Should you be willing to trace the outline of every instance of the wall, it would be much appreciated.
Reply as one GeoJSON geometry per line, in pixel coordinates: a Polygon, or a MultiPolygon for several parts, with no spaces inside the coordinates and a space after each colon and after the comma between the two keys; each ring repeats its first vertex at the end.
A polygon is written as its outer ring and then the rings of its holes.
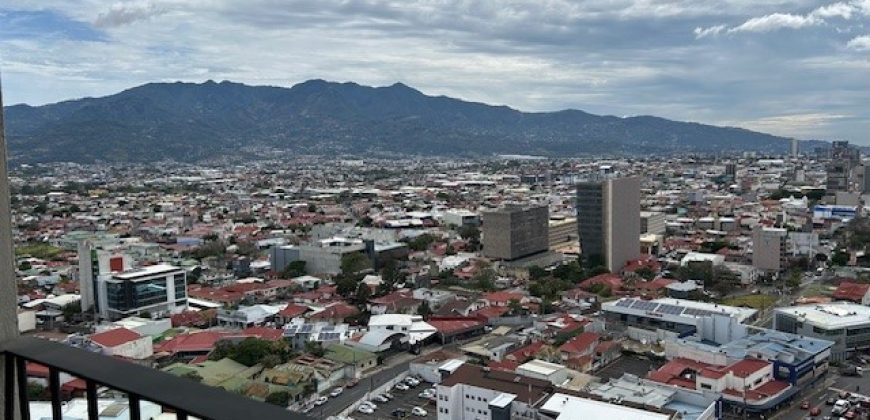
{"type": "Polygon", "coordinates": [[[36,311],[22,311],[18,313],[17,317],[18,323],[18,328],[19,332],[25,332],[34,331],[36,328],[36,311]]]}
{"type": "Polygon", "coordinates": [[[149,357],[153,355],[153,342],[151,336],[144,336],[138,339],[110,348],[106,348],[107,355],[120,356],[136,360],[141,360],[149,357]]]}
{"type": "Polygon", "coordinates": [[[605,204],[605,235],[607,239],[606,246],[608,250],[606,264],[610,272],[616,272],[624,266],[626,262],[640,256],[640,179],[636,177],[610,179],[605,204]]]}

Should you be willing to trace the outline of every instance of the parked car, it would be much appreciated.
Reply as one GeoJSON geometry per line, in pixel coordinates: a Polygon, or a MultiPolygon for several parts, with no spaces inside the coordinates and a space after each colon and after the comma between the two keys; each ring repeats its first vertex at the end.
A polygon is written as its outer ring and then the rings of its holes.
{"type": "Polygon", "coordinates": [[[812,416],[817,416],[821,414],[821,408],[819,407],[814,407],[810,409],[809,414],[812,416]]]}
{"type": "Polygon", "coordinates": [[[388,392],[385,392],[381,394],[383,396],[390,400],[391,400],[395,398],[393,395],[388,392]]]}
{"type": "Polygon", "coordinates": [[[803,400],[800,405],[800,408],[803,409],[809,409],[810,407],[811,406],[809,401],[807,400],[803,400]]]}
{"type": "Polygon", "coordinates": [[[403,418],[407,416],[407,411],[401,408],[397,408],[391,412],[391,416],[399,418],[403,418]]]}
{"type": "Polygon", "coordinates": [[[833,406],[836,403],[837,399],[836,397],[829,397],[825,402],[826,406],[827,405],[833,406]]]}
{"type": "Polygon", "coordinates": [[[831,413],[834,415],[841,415],[847,412],[851,408],[851,404],[847,400],[841,399],[835,403],[831,413]]]}
{"type": "Polygon", "coordinates": [[[347,382],[345,386],[348,388],[352,388],[356,386],[359,382],[358,379],[353,379],[348,382],[347,382]]]}
{"type": "Polygon", "coordinates": [[[325,396],[321,396],[315,401],[315,405],[319,406],[325,404],[328,400],[329,399],[325,396]]]}
{"type": "Polygon", "coordinates": [[[372,409],[369,405],[363,404],[361,404],[357,409],[360,413],[367,414],[372,414],[374,413],[374,409],[372,409]]]}
{"type": "Polygon", "coordinates": [[[412,409],[411,413],[416,416],[424,417],[428,414],[426,410],[418,406],[416,406],[412,409]]]}
{"type": "Polygon", "coordinates": [[[849,410],[842,416],[845,418],[850,420],[856,418],[856,412],[853,410],[849,410]]]}
{"type": "Polygon", "coordinates": [[[404,383],[402,382],[400,382],[395,385],[395,389],[401,390],[402,391],[406,391],[410,389],[410,387],[404,383]]]}
{"type": "Polygon", "coordinates": [[[377,396],[373,397],[373,400],[382,403],[386,403],[390,400],[382,395],[375,395],[377,396]]]}
{"type": "Polygon", "coordinates": [[[418,396],[420,398],[424,398],[426,399],[431,398],[436,394],[434,394],[428,389],[419,393],[418,396]]]}
{"type": "Polygon", "coordinates": [[[341,387],[339,387],[334,389],[329,393],[330,397],[336,397],[342,394],[343,392],[343,388],[341,387]]]}
{"type": "Polygon", "coordinates": [[[409,377],[405,378],[404,382],[410,386],[414,387],[420,384],[420,381],[413,377],[409,377]]]}
{"type": "Polygon", "coordinates": [[[365,401],[359,405],[364,405],[368,406],[372,409],[375,410],[377,409],[377,405],[371,401],[365,401]]]}

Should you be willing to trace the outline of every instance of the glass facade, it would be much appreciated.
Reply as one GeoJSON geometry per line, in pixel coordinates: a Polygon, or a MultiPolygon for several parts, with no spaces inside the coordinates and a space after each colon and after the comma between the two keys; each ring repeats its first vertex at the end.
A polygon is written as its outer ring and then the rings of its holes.
{"type": "Polygon", "coordinates": [[[175,299],[178,300],[187,299],[185,275],[177,275],[174,277],[175,299]]]}
{"type": "Polygon", "coordinates": [[[119,283],[110,283],[112,282],[106,284],[106,301],[109,308],[120,311],[125,311],[130,309],[129,301],[127,297],[126,283],[123,282],[119,283]]]}
{"type": "Polygon", "coordinates": [[[167,282],[166,278],[137,282],[132,284],[132,295],[133,307],[143,307],[167,302],[167,282]]]}

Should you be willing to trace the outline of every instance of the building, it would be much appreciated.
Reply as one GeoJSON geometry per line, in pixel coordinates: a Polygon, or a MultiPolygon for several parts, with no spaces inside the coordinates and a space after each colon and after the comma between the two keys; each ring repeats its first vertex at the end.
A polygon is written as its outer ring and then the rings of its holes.
{"type": "Polygon", "coordinates": [[[578,230],[576,218],[551,218],[549,221],[549,227],[548,238],[550,249],[571,243],[575,244],[578,239],[577,234],[578,230]]]}
{"type": "Polygon", "coordinates": [[[791,138],[791,147],[790,154],[792,158],[797,158],[799,154],[799,144],[798,140],[793,138],[792,140],[791,138]]]}
{"type": "Polygon", "coordinates": [[[592,265],[602,265],[612,272],[618,272],[627,261],[640,257],[640,180],[636,177],[627,177],[623,178],[603,178],[577,183],[577,205],[578,231],[580,239],[581,255],[592,265]]]}
{"type": "Polygon", "coordinates": [[[663,235],[666,230],[666,221],[664,213],[644,211],[640,213],[640,230],[641,234],[650,234],[663,235]]]}
{"type": "Polygon", "coordinates": [[[831,360],[842,361],[853,352],[870,348],[870,307],[848,302],[838,302],[825,304],[774,308],[773,328],[779,331],[833,341],[834,343],[831,349],[831,360]]]}
{"type": "Polygon", "coordinates": [[[687,335],[694,333],[706,323],[717,322],[712,315],[721,315],[727,318],[734,318],[740,323],[745,323],[754,320],[757,314],[756,310],[750,308],[736,307],[688,300],[664,298],[649,301],[633,298],[622,298],[617,300],[603,303],[601,307],[607,323],[653,330],[659,329],[687,335]]]}
{"type": "Polygon", "coordinates": [[[753,266],[758,269],[773,272],[781,272],[786,268],[787,260],[786,248],[787,238],[787,229],[777,228],[760,227],[753,230],[753,266]]]}
{"type": "Polygon", "coordinates": [[[453,225],[458,227],[467,226],[479,226],[481,222],[481,218],[477,213],[466,210],[460,210],[452,210],[446,211],[443,215],[443,221],[448,225],[453,225]]]}
{"type": "Polygon", "coordinates": [[[114,320],[144,313],[149,313],[153,316],[178,312],[187,308],[186,272],[181,268],[166,264],[158,264],[112,274],[102,275],[98,278],[98,305],[100,316],[107,319],[114,320]]]}
{"type": "Polygon", "coordinates": [[[151,336],[139,334],[135,331],[125,328],[116,328],[95,334],[90,337],[90,341],[100,347],[104,354],[118,357],[122,357],[135,360],[141,360],[153,356],[153,340],[151,336]]]}
{"type": "Polygon", "coordinates": [[[464,363],[437,385],[437,419],[442,420],[469,420],[486,419],[499,420],[522,419],[536,419],[539,407],[549,398],[555,387],[548,381],[522,376],[515,373],[495,370],[464,363]]]}
{"type": "Polygon", "coordinates": [[[523,206],[511,204],[495,211],[484,212],[482,237],[483,253],[486,257],[511,261],[549,250],[549,209],[545,206],[523,206]]]}
{"type": "Polygon", "coordinates": [[[372,240],[355,239],[339,237],[331,237],[303,245],[295,245],[273,246],[270,250],[271,271],[282,272],[291,262],[302,261],[306,262],[305,269],[308,274],[319,275],[338,275],[341,271],[341,260],[347,255],[355,253],[361,253],[368,257],[372,268],[379,268],[386,260],[404,258],[408,253],[407,245],[399,242],[376,242],[372,240]]]}
{"type": "Polygon", "coordinates": [[[418,315],[396,314],[382,314],[370,316],[368,327],[370,329],[357,341],[348,341],[347,344],[367,351],[376,353],[396,349],[421,346],[424,341],[437,333],[437,329],[423,320],[422,316],[418,315]]]}
{"type": "Polygon", "coordinates": [[[113,248],[95,240],[86,239],[80,241],[77,246],[78,256],[78,278],[81,297],[81,307],[83,312],[93,311],[98,301],[98,279],[100,275],[125,271],[133,265],[130,256],[113,248]]]}
{"type": "Polygon", "coordinates": [[[839,191],[850,191],[851,175],[854,168],[859,165],[860,157],[860,153],[858,149],[851,146],[848,141],[833,141],[831,149],[831,159],[826,168],[827,179],[826,180],[826,188],[829,194],[833,194],[839,191]]]}

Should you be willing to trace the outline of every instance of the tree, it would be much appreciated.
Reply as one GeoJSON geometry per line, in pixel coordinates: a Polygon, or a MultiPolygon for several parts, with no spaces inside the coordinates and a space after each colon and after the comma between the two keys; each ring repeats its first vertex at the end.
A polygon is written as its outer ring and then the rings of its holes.
{"type": "Polygon", "coordinates": [[[28,400],[33,401],[44,400],[46,388],[42,385],[36,382],[31,382],[27,381],[27,394],[28,400]]]}
{"type": "Polygon", "coordinates": [[[342,256],[341,261],[341,270],[343,275],[354,275],[364,270],[371,268],[371,263],[367,257],[361,252],[353,252],[342,256]]]}
{"type": "Polygon", "coordinates": [[[801,278],[802,276],[801,271],[795,270],[790,272],[786,281],[786,286],[792,289],[799,287],[801,283],[801,278]]]}
{"type": "Polygon", "coordinates": [[[843,251],[837,250],[831,258],[832,265],[839,266],[844,266],[848,264],[849,260],[849,254],[843,251]]]}
{"type": "Polygon", "coordinates": [[[598,275],[610,273],[610,272],[605,266],[601,265],[597,265],[590,269],[589,273],[588,274],[589,277],[593,277],[598,275]]]}
{"type": "Polygon", "coordinates": [[[259,363],[268,356],[273,355],[278,355],[282,364],[289,356],[289,351],[285,342],[281,341],[275,342],[254,338],[247,338],[239,342],[235,343],[229,341],[220,341],[209,356],[209,360],[220,360],[224,358],[229,358],[237,362],[246,366],[253,366],[259,363]]]}
{"type": "Polygon", "coordinates": [[[64,319],[69,322],[79,315],[82,311],[81,302],[77,300],[77,302],[70,303],[62,307],[62,311],[64,319]]]}
{"type": "Polygon", "coordinates": [[[423,301],[418,307],[417,310],[417,314],[423,316],[424,318],[428,318],[433,312],[429,305],[427,301],[423,301]]]}
{"type": "Polygon", "coordinates": [[[350,297],[351,294],[357,292],[358,286],[360,282],[355,276],[347,275],[339,275],[336,279],[336,290],[338,294],[344,297],[350,297]]]}
{"type": "Polygon", "coordinates": [[[270,394],[266,397],[265,402],[282,407],[287,407],[290,400],[290,396],[289,392],[285,391],[278,391],[270,394]]]}
{"type": "Polygon", "coordinates": [[[650,281],[654,279],[656,275],[655,271],[648,267],[644,266],[635,271],[635,274],[648,281],[650,281]]]}
{"type": "Polygon", "coordinates": [[[305,352],[313,355],[317,357],[323,357],[325,353],[325,350],[320,342],[316,341],[305,341],[305,352]]]}
{"type": "Polygon", "coordinates": [[[511,299],[508,304],[509,311],[511,315],[521,315],[525,310],[518,299],[511,299]]]}
{"type": "Polygon", "coordinates": [[[430,234],[424,233],[412,239],[408,242],[408,246],[411,250],[416,251],[423,251],[429,248],[430,245],[434,242],[435,238],[430,234]]]}
{"type": "Polygon", "coordinates": [[[531,280],[538,280],[547,276],[548,272],[544,269],[536,265],[534,265],[529,267],[528,272],[529,270],[529,276],[531,280]]]}
{"type": "Polygon", "coordinates": [[[391,290],[395,284],[404,282],[404,277],[399,269],[397,264],[395,260],[388,260],[384,265],[380,272],[383,282],[388,286],[386,290],[391,290]]]}
{"type": "Polygon", "coordinates": [[[371,291],[368,285],[364,283],[360,282],[356,291],[356,299],[357,303],[361,305],[368,301],[371,296],[371,291]]]}
{"type": "Polygon", "coordinates": [[[301,260],[297,260],[290,263],[284,268],[279,276],[281,278],[286,279],[298,277],[302,276],[306,274],[306,261],[301,260]]]}
{"type": "Polygon", "coordinates": [[[496,274],[492,267],[487,265],[479,269],[472,279],[473,285],[476,289],[484,291],[491,291],[495,290],[495,284],[496,274]]]}

